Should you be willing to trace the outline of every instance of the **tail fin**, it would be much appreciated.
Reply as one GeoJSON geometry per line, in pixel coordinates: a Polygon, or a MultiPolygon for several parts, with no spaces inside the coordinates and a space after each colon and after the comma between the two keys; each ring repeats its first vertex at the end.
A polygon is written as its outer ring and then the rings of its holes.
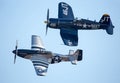
{"type": "Polygon", "coordinates": [[[99,22],[99,23],[104,25],[101,27],[105,27],[107,33],[111,35],[113,34],[113,30],[114,26],[113,26],[109,15],[108,14],[104,14],[101,18],[99,22]]]}
{"type": "Polygon", "coordinates": [[[70,57],[69,58],[72,64],[76,65],[78,63],[76,62],[82,60],[82,54],[83,54],[82,50],[78,49],[75,53],[73,50],[70,50],[69,53],[70,57]]]}

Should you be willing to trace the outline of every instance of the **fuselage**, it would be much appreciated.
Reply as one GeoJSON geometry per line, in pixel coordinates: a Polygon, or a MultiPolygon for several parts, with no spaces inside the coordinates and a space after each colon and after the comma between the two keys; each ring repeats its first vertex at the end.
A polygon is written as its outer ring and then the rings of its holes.
{"type": "MultiPolygon", "coordinates": [[[[17,51],[17,55],[22,58],[29,59],[30,59],[35,56],[38,57],[46,57],[44,58],[48,59],[49,64],[58,63],[62,61],[65,61],[63,60],[62,59],[63,55],[65,59],[66,56],[66,58],[70,57],[68,55],[64,55],[55,53],[50,52],[52,51],[41,50],[43,49],[39,50],[25,49],[18,49],[17,51]]],[[[14,55],[16,52],[16,50],[13,50],[14,55]]]]}
{"type": "Polygon", "coordinates": [[[54,18],[50,18],[48,21],[48,26],[51,28],[57,29],[64,28],[74,28],[80,30],[80,29],[83,30],[91,30],[102,29],[106,29],[104,28],[108,26],[104,24],[102,24],[98,23],[100,22],[93,21],[86,19],[79,19],[81,20],[76,19],[72,20],[74,19],[65,19],[61,18],[63,19],[58,18],[60,19],[54,18]]]}
{"type": "MultiPolygon", "coordinates": [[[[47,58],[51,58],[52,54],[52,52],[50,51],[41,50],[37,50],[23,49],[18,49],[17,51],[17,55],[20,57],[24,58],[29,59],[33,56],[38,54],[39,55],[43,56],[47,56],[47,58]],[[48,55],[49,55],[49,56],[48,57],[48,55]]],[[[16,50],[14,50],[13,52],[15,55],[16,50]]]]}

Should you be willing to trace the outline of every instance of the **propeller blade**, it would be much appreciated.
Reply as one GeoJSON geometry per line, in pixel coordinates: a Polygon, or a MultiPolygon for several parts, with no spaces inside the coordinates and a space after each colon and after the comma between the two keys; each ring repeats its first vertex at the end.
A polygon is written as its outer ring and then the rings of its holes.
{"type": "Polygon", "coordinates": [[[17,47],[18,49],[18,41],[16,40],[15,52],[14,61],[14,65],[16,61],[16,57],[18,52],[17,47]]]}
{"type": "Polygon", "coordinates": [[[49,8],[47,11],[47,22],[49,19],[49,8]]]}
{"type": "Polygon", "coordinates": [[[47,11],[47,16],[46,27],[46,36],[47,34],[49,21],[49,8],[47,11]]]}
{"type": "Polygon", "coordinates": [[[46,28],[46,34],[47,36],[48,27],[47,25],[46,28]]]}
{"type": "Polygon", "coordinates": [[[16,61],[16,55],[15,53],[14,60],[14,65],[16,61]]]}

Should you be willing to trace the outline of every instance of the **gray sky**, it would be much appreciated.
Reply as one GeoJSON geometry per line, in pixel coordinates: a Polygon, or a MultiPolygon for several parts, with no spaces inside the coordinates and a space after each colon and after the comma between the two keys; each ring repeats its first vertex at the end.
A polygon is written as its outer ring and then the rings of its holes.
{"type": "Polygon", "coordinates": [[[0,82],[3,83],[26,83],[24,82],[31,83],[38,83],[36,82],[45,83],[49,83],[47,82],[54,83],[63,83],[67,82],[72,83],[72,82],[81,83],[120,83],[120,28],[119,30],[120,24],[120,1],[118,0],[63,0],[10,0],[0,0],[0,30],[1,28],[0,37],[0,44],[1,48],[0,57],[0,66],[1,64],[0,71],[0,82]],[[46,20],[46,14],[48,7],[50,10],[50,17],[56,17],[57,19],[58,11],[58,3],[60,2],[63,1],[67,3],[72,6],[73,11],[75,17],[86,18],[90,18],[88,19],[99,21],[101,17],[104,13],[106,13],[110,15],[114,26],[115,26],[114,31],[114,35],[108,35],[105,30],[89,31],[85,31],[79,30],[79,45],[76,47],[70,47],[63,45],[63,42],[61,38],[58,30],[50,29],[49,27],[47,36],[45,36],[45,29],[46,25],[44,24],[44,20],[46,20]],[[62,63],[51,65],[49,65],[47,76],[43,77],[37,76],[34,69],[32,62],[28,60],[18,57],[15,66],[13,63],[14,53],[13,55],[12,50],[14,50],[16,40],[18,40],[18,48],[26,48],[30,49],[31,45],[31,35],[37,35],[41,36],[42,39],[46,49],[57,53],[68,54],[69,49],[73,49],[74,50],[78,49],[78,48],[83,50],[83,60],[77,63],[79,64],[75,66],[70,63],[71,62],[66,63],[62,63]]]}

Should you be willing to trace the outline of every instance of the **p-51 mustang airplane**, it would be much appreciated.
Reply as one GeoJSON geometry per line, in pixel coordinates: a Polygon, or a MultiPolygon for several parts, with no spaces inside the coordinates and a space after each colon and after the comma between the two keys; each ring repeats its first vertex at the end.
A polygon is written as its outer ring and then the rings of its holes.
{"type": "Polygon", "coordinates": [[[13,50],[14,55],[15,53],[14,60],[14,64],[16,60],[16,55],[18,55],[20,57],[31,60],[35,69],[37,75],[40,76],[44,76],[46,75],[49,64],[53,64],[61,62],[65,62],[69,61],[74,65],[75,65],[78,63],[76,62],[82,60],[82,50],[79,49],[75,52],[72,50],[69,51],[69,54],[65,55],[54,53],[53,53],[50,51],[46,51],[41,40],[39,36],[35,35],[32,35],[32,41],[31,46],[32,44],[31,49],[17,49],[17,43],[16,46],[15,50],[13,50]]]}
{"type": "Polygon", "coordinates": [[[46,35],[47,33],[48,27],[56,29],[60,29],[60,34],[65,45],[72,46],[77,46],[78,44],[78,30],[97,30],[101,29],[106,30],[107,33],[111,35],[113,34],[113,29],[114,27],[112,23],[109,15],[108,14],[104,14],[100,20],[99,22],[93,21],[86,19],[81,19],[79,20],[74,18],[74,15],[72,9],[67,3],[61,2],[58,5],[58,18],[49,18],[49,10],[48,8],[47,15],[47,21],[45,21],[46,25],[46,35]]]}

